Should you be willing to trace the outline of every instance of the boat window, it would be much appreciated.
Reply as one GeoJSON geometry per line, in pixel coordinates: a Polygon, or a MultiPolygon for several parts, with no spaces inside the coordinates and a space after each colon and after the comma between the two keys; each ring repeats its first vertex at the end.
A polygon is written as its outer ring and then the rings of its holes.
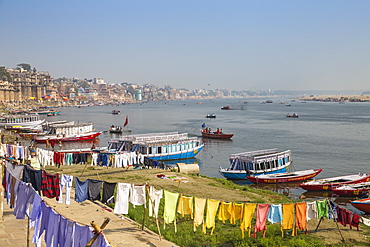
{"type": "Polygon", "coordinates": [[[282,159],[278,159],[278,166],[283,166],[283,160],[282,159]]]}
{"type": "Polygon", "coordinates": [[[162,153],[167,153],[167,149],[168,147],[167,146],[163,146],[162,149],[162,153]]]}
{"type": "Polygon", "coordinates": [[[134,152],[138,150],[139,148],[139,146],[140,145],[136,144],[132,146],[131,151],[134,152]]]}
{"type": "Polygon", "coordinates": [[[162,153],[162,147],[161,146],[157,148],[157,150],[159,154],[162,153]]]}

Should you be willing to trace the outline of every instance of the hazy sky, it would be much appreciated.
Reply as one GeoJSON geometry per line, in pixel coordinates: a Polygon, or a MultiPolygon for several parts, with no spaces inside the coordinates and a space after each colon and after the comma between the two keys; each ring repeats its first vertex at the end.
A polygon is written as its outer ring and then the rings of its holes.
{"type": "Polygon", "coordinates": [[[63,77],[93,78],[100,77],[111,83],[130,82],[139,84],[150,83],[160,86],[169,85],[175,88],[249,90],[279,89],[298,90],[370,90],[370,1],[312,0],[308,1],[260,0],[120,0],[0,0],[0,66],[15,68],[18,63],[27,63],[41,71],[49,71],[54,78],[63,77]]]}

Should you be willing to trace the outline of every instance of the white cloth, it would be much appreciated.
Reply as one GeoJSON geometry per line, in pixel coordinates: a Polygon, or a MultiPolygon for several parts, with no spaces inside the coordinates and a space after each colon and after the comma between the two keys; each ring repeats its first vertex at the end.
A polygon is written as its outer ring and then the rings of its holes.
{"type": "Polygon", "coordinates": [[[114,213],[119,214],[128,214],[129,200],[129,196],[131,185],[132,184],[126,183],[118,183],[117,188],[117,194],[116,201],[114,209],[114,213]]]}
{"type": "Polygon", "coordinates": [[[149,216],[152,217],[154,212],[154,217],[156,218],[158,217],[158,213],[160,201],[163,196],[163,191],[162,189],[158,190],[155,189],[154,186],[150,186],[149,191],[149,196],[150,200],[149,201],[149,216]]]}
{"type": "Polygon", "coordinates": [[[73,180],[73,176],[72,175],[68,175],[62,174],[61,178],[60,179],[60,194],[58,202],[61,203],[63,202],[62,193],[63,195],[63,190],[65,187],[66,191],[66,198],[65,203],[66,205],[70,205],[70,194],[73,180]]]}
{"type": "Polygon", "coordinates": [[[145,205],[146,203],[146,198],[145,185],[142,185],[138,186],[134,185],[131,187],[130,200],[130,204],[131,202],[134,206],[135,207],[137,205],[145,205]]]}
{"type": "Polygon", "coordinates": [[[306,204],[307,206],[306,211],[306,215],[307,221],[312,219],[316,219],[317,217],[316,201],[312,201],[314,202],[307,202],[306,204]]]}

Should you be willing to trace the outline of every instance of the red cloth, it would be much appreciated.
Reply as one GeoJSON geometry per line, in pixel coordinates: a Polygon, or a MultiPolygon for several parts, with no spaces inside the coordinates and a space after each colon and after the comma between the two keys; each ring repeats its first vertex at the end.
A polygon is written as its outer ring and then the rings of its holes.
{"type": "Polygon", "coordinates": [[[50,174],[43,170],[42,175],[42,182],[41,186],[42,194],[47,197],[50,198],[56,198],[57,200],[59,199],[60,191],[60,183],[59,174],[50,174]]]}
{"type": "Polygon", "coordinates": [[[254,230],[253,237],[256,238],[256,236],[257,232],[262,231],[263,231],[263,237],[265,237],[266,229],[266,218],[267,218],[270,207],[270,204],[258,204],[256,218],[256,222],[254,230]]]}
{"type": "Polygon", "coordinates": [[[350,229],[352,229],[352,226],[357,228],[357,231],[359,231],[360,216],[354,213],[353,212],[352,220],[350,224],[350,229]]]}

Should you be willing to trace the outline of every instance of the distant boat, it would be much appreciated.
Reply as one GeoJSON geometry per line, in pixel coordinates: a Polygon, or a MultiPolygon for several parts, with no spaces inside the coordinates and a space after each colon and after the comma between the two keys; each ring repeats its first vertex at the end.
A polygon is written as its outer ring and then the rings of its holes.
{"type": "Polygon", "coordinates": [[[207,113],[206,118],[216,118],[216,115],[214,114],[208,114],[207,113]]]}
{"type": "Polygon", "coordinates": [[[273,103],[273,101],[271,100],[266,100],[266,103],[273,103]]]}
{"type": "Polygon", "coordinates": [[[286,106],[290,106],[292,105],[288,103],[287,105],[286,103],[286,106]]]}
{"type": "Polygon", "coordinates": [[[299,115],[295,113],[291,115],[292,114],[287,113],[289,114],[286,114],[286,117],[295,118],[299,118],[299,115]]]}
{"type": "Polygon", "coordinates": [[[113,110],[112,113],[114,115],[119,115],[120,113],[120,111],[118,110],[113,110]]]}
{"type": "Polygon", "coordinates": [[[221,110],[231,110],[230,106],[228,105],[226,106],[221,107],[221,110]]]}
{"type": "Polygon", "coordinates": [[[207,132],[203,130],[202,133],[202,137],[206,138],[217,139],[230,139],[232,138],[234,134],[230,133],[223,133],[211,132],[207,132]]]}

